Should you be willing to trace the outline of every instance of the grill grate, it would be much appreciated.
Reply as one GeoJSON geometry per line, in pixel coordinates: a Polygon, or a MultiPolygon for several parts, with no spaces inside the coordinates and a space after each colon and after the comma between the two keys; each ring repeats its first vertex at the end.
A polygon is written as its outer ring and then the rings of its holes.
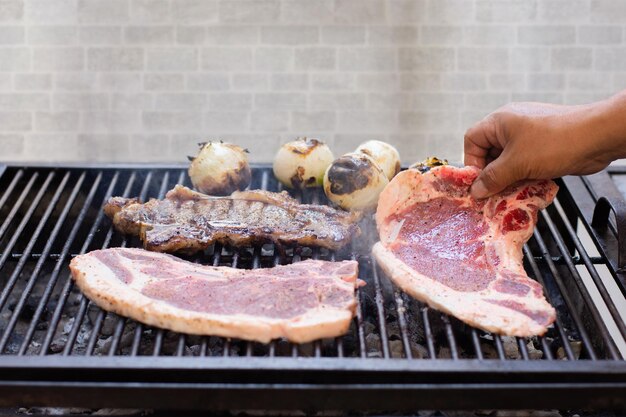
{"type": "MultiPolygon", "coordinates": [[[[75,288],[69,274],[68,263],[72,256],[101,248],[123,246],[141,246],[137,238],[127,238],[114,231],[100,207],[112,195],[160,198],[177,183],[190,185],[183,167],[129,168],[74,168],[8,167],[0,178],[0,292],[0,366],[15,366],[17,356],[24,360],[36,356],[46,359],[89,357],[115,357],[119,366],[132,366],[138,359],[160,357],[195,357],[194,363],[206,365],[211,357],[248,359],[274,366],[277,358],[310,358],[308,363],[325,365],[329,361],[342,368],[351,357],[375,365],[392,361],[394,369],[402,363],[411,363],[411,369],[426,361],[446,361],[480,367],[491,362],[553,363],[556,367],[565,362],[612,362],[621,366],[626,327],[606,285],[607,280],[618,280],[605,253],[582,242],[579,235],[590,228],[589,221],[574,202],[578,198],[570,193],[570,186],[562,186],[555,204],[541,213],[537,229],[524,249],[526,271],[544,286],[548,300],[557,309],[558,317],[554,327],[543,337],[521,339],[495,336],[473,328],[415,301],[394,287],[378,268],[369,251],[377,235],[372,218],[363,220],[364,238],[353,242],[351,247],[338,252],[300,247],[281,253],[271,245],[237,249],[215,245],[203,254],[189,258],[195,262],[244,268],[269,267],[309,258],[333,260],[357,259],[361,277],[368,285],[358,289],[358,310],[348,335],[296,346],[281,339],[267,344],[179,334],[150,327],[99,309],[75,288]],[[593,298],[582,276],[587,274],[597,289],[599,300],[593,298]],[[610,332],[606,322],[613,318],[617,331],[610,332]]],[[[251,187],[276,191],[281,189],[268,167],[254,167],[251,187]]],[[[326,203],[325,196],[318,190],[294,196],[306,203],[326,203]]]]}

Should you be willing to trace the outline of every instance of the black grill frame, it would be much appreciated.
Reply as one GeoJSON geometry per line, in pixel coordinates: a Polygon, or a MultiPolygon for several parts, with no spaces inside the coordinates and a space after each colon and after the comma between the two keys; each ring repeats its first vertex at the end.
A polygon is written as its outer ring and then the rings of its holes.
{"type": "MultiPolygon", "coordinates": [[[[15,354],[3,353],[12,336],[6,329],[17,322],[19,313],[0,323],[0,406],[27,405],[230,410],[234,409],[363,410],[395,410],[481,408],[626,408],[626,365],[575,267],[582,265],[594,272],[597,265],[606,265],[621,290],[626,293],[624,275],[617,266],[618,235],[614,221],[592,228],[591,221],[596,201],[605,196],[616,201],[619,194],[608,176],[623,173],[620,169],[588,177],[567,177],[560,181],[559,202],[542,213],[531,245],[525,246],[527,269],[550,288],[549,292],[566,311],[560,312],[555,334],[562,341],[576,327],[584,359],[578,360],[570,343],[561,343],[565,360],[556,360],[555,350],[544,337],[537,340],[546,359],[530,361],[526,341],[516,340],[520,360],[507,360],[502,337],[493,338],[497,359],[483,358],[483,332],[462,328],[458,322],[419,304],[419,318],[423,326],[428,359],[413,359],[405,305],[415,302],[391,290],[371,259],[359,255],[372,297],[360,294],[354,336],[359,348],[358,357],[344,357],[343,339],[334,341],[335,357],[322,357],[328,352],[320,341],[312,344],[308,357],[297,357],[302,351],[291,345],[291,355],[278,357],[278,344],[274,342],[266,348],[268,357],[256,357],[257,344],[224,341],[220,357],[209,357],[208,337],[201,342],[199,356],[184,356],[186,336],[180,335],[173,356],[160,356],[167,332],[155,330],[153,356],[137,356],[144,328],[136,326],[129,356],[118,355],[124,328],[131,321],[119,317],[114,326],[108,355],[82,356],[74,353],[80,326],[73,326],[67,335],[69,341],[57,355],[47,353],[57,331],[48,331],[42,341],[41,355],[25,354],[27,343],[15,354]],[[395,307],[404,358],[392,358],[387,321],[390,306],[395,307]],[[380,359],[367,358],[365,318],[373,322],[380,341],[380,359]],[[579,219],[595,242],[600,256],[590,256],[584,249],[573,255],[574,249],[583,247],[574,230],[579,219]],[[474,359],[465,359],[457,337],[468,337],[468,344],[474,347],[474,359]],[[447,345],[450,359],[436,358],[442,346],[447,345]],[[438,322],[441,340],[435,340],[433,319],[438,322]],[[240,356],[231,356],[238,347],[240,356]]],[[[8,215],[0,219],[0,236],[12,230],[22,254],[6,250],[10,237],[0,241],[0,268],[8,262],[36,264],[30,273],[18,272],[13,279],[0,269],[0,312],[11,295],[19,299],[14,309],[20,310],[19,295],[5,284],[32,280],[33,286],[45,272],[51,298],[69,296],[52,311],[51,322],[60,317],[73,293],[66,267],[78,236],[84,237],[80,251],[111,245],[137,245],[137,241],[121,239],[99,209],[106,196],[135,192],[145,199],[147,195],[164,194],[170,183],[187,181],[183,165],[106,165],[63,166],[22,165],[0,166],[0,180],[9,185],[0,191],[0,209],[8,215]],[[32,247],[20,240],[23,233],[37,236],[36,223],[43,219],[39,232],[58,237],[47,246],[35,238],[32,247]],[[11,212],[5,208],[10,195],[27,195],[21,204],[34,209],[11,212]],[[48,202],[38,208],[37,193],[48,202]],[[140,186],[131,184],[129,179],[142,180],[140,186]],[[36,172],[41,178],[24,181],[36,172]],[[110,178],[118,178],[113,186],[105,182],[110,178]],[[20,171],[13,189],[9,186],[20,171]],[[155,179],[162,182],[155,188],[152,183],[155,179]],[[22,212],[22,221],[14,216],[22,212]]],[[[253,267],[266,266],[259,247],[248,255],[240,251],[213,257],[213,264],[223,263],[225,255],[235,267],[247,262],[253,267]]],[[[254,188],[276,187],[268,166],[255,166],[254,188]]],[[[614,319],[620,316],[599,275],[590,274],[614,319]]],[[[83,322],[91,309],[86,299],[79,300],[76,316],[83,322]]],[[[98,311],[92,323],[98,335],[108,315],[98,311]]],[[[322,201],[319,193],[301,196],[308,202],[322,201]]],[[[45,311],[46,303],[39,304],[33,313],[37,319],[45,311]]],[[[626,338],[625,322],[616,320],[620,334],[626,338]]],[[[89,338],[88,351],[95,349],[98,337],[89,338]]],[[[32,319],[27,332],[35,332],[37,321],[32,319]]],[[[339,253],[336,259],[350,257],[350,253],[339,253]]],[[[25,290],[22,303],[26,303],[29,296],[25,290]]],[[[306,256],[321,256],[315,250],[306,256]]]]}

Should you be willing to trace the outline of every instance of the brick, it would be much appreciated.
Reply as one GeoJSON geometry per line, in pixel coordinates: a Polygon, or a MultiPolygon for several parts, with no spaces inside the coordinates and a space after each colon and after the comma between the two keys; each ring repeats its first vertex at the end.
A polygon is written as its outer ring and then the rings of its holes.
{"type": "Polygon", "coordinates": [[[589,72],[583,73],[571,73],[567,75],[567,91],[583,91],[587,90],[596,91],[612,91],[612,79],[603,73],[589,72]]]}
{"type": "Polygon", "coordinates": [[[155,95],[155,110],[159,111],[162,110],[191,110],[202,111],[207,102],[207,98],[205,94],[193,93],[164,93],[155,95]]]}
{"type": "Polygon", "coordinates": [[[178,148],[173,153],[171,145],[170,135],[155,133],[153,134],[133,134],[129,140],[129,155],[141,155],[142,161],[165,162],[169,162],[177,159],[178,148]]]}
{"type": "Polygon", "coordinates": [[[605,23],[611,22],[616,23],[623,23],[626,12],[626,2],[617,0],[591,0],[590,11],[590,18],[592,22],[605,23]]]}
{"type": "Polygon", "coordinates": [[[33,48],[33,69],[36,71],[79,71],[84,69],[84,52],[83,48],[77,47],[55,47],[51,48],[33,48]]]}
{"type": "Polygon", "coordinates": [[[0,26],[0,44],[9,45],[14,45],[24,43],[25,36],[24,35],[24,28],[19,26],[0,26]]]}
{"type": "Polygon", "coordinates": [[[348,132],[387,133],[397,128],[397,113],[392,111],[337,111],[337,132],[348,132]]]}
{"type": "Polygon", "coordinates": [[[11,73],[0,73],[0,91],[13,91],[14,87],[13,78],[11,73]]]}
{"type": "Polygon", "coordinates": [[[333,0],[317,0],[313,2],[309,0],[283,0],[282,5],[281,22],[288,24],[297,24],[301,23],[308,24],[323,24],[333,22],[334,18],[334,4],[333,0]]]}
{"type": "Polygon", "coordinates": [[[368,110],[379,110],[404,109],[402,110],[411,109],[415,106],[414,105],[411,94],[403,92],[404,93],[381,93],[377,92],[368,94],[367,107],[368,110]]]}
{"type": "Polygon", "coordinates": [[[505,90],[510,91],[523,90],[525,86],[525,79],[524,74],[520,73],[498,73],[489,75],[489,88],[492,90],[505,90]]]}
{"type": "MultiPolygon", "coordinates": [[[[360,91],[393,91],[399,89],[399,78],[398,74],[390,73],[373,73],[369,74],[356,74],[356,88],[360,91]]],[[[354,84],[351,82],[347,84],[343,84],[345,88],[352,89],[354,84]]],[[[338,84],[337,89],[341,86],[338,84]]]]}
{"type": "Polygon", "coordinates": [[[470,92],[465,95],[465,107],[475,110],[482,109],[486,111],[492,111],[510,102],[511,100],[509,93],[478,92],[470,92]]]}
{"type": "Polygon", "coordinates": [[[208,107],[210,110],[223,111],[234,111],[251,110],[252,106],[253,98],[251,94],[243,93],[218,93],[214,94],[210,94],[208,100],[208,107]]]}
{"type": "Polygon", "coordinates": [[[516,40],[517,36],[515,28],[512,25],[504,26],[479,25],[481,26],[469,26],[464,29],[464,39],[468,44],[475,45],[501,45],[514,44],[516,40]]]}
{"type": "Polygon", "coordinates": [[[213,44],[221,46],[230,45],[239,46],[251,44],[259,44],[259,28],[255,26],[217,26],[207,28],[207,32],[205,42],[209,44],[213,44]]]}
{"type": "Polygon", "coordinates": [[[403,23],[414,24],[418,22],[423,22],[427,21],[427,1],[403,0],[388,0],[387,8],[388,20],[392,23],[403,23]]]}
{"type": "Polygon", "coordinates": [[[267,74],[259,73],[236,73],[231,75],[231,83],[233,90],[260,91],[264,91],[268,89],[269,83],[267,74]]]}
{"type": "Polygon", "coordinates": [[[174,27],[170,26],[132,26],[124,28],[124,39],[127,44],[154,44],[159,45],[173,43],[174,39],[174,27]]]}
{"type": "Polygon", "coordinates": [[[228,112],[216,111],[211,112],[204,113],[204,128],[212,132],[243,132],[249,130],[250,120],[249,112],[242,112],[232,111],[228,112]]]}
{"type": "MultiPolygon", "coordinates": [[[[3,132],[20,131],[30,131],[32,128],[32,117],[30,112],[2,111],[0,111],[0,124],[2,127],[3,132]]],[[[1,135],[0,137],[0,142],[4,139],[1,135]]],[[[2,154],[4,160],[5,156],[6,155],[2,154]]],[[[2,146],[0,144],[0,149],[2,146]]]]}
{"type": "Polygon", "coordinates": [[[24,146],[24,154],[31,158],[37,154],[39,160],[50,161],[67,161],[76,160],[83,155],[77,155],[78,139],[76,134],[70,133],[64,133],[46,134],[34,133],[26,135],[24,146]]]}
{"type": "Polygon", "coordinates": [[[274,23],[280,18],[280,0],[221,0],[219,3],[219,18],[220,22],[231,23],[274,23]]]}
{"type": "Polygon", "coordinates": [[[467,91],[484,90],[487,88],[486,75],[483,73],[444,73],[442,76],[442,87],[444,90],[457,91],[467,91]]]}
{"type": "Polygon", "coordinates": [[[306,95],[303,93],[260,93],[255,95],[254,103],[256,109],[281,110],[304,110],[306,106],[306,95]]]}
{"type": "Polygon", "coordinates": [[[81,127],[82,131],[93,132],[115,132],[126,133],[138,130],[140,126],[140,121],[139,112],[135,111],[89,111],[87,112],[83,112],[81,118],[81,127]]]}
{"type": "Polygon", "coordinates": [[[340,70],[355,71],[389,71],[397,69],[396,56],[396,48],[375,47],[355,48],[340,48],[338,55],[338,66],[340,70]]]}
{"type": "Polygon", "coordinates": [[[307,90],[309,83],[308,74],[298,73],[290,73],[282,74],[273,74],[271,78],[271,89],[275,91],[288,91],[307,90]]]}
{"type": "Polygon", "coordinates": [[[582,26],[578,27],[578,44],[596,44],[600,45],[615,44],[621,43],[623,38],[623,29],[619,26],[609,26],[604,25],[600,26],[582,26]]]}
{"type": "Polygon", "coordinates": [[[511,49],[511,68],[513,68],[517,71],[548,71],[550,67],[550,49],[546,47],[519,47],[511,49]]]}
{"type": "Polygon", "coordinates": [[[580,23],[589,21],[590,9],[590,0],[551,0],[549,1],[540,1],[537,3],[538,9],[538,20],[552,24],[556,22],[561,23],[580,23]]]}
{"type": "Polygon", "coordinates": [[[107,109],[109,106],[109,95],[105,93],[54,93],[52,96],[52,107],[55,111],[74,110],[80,111],[101,110],[107,109]]]}
{"type": "Polygon", "coordinates": [[[134,92],[139,92],[142,88],[142,78],[140,73],[128,73],[120,72],[122,73],[110,72],[97,73],[96,88],[101,91],[113,92],[118,91],[129,93],[134,92]]]}
{"type": "Polygon", "coordinates": [[[460,45],[463,41],[463,30],[460,26],[439,25],[437,26],[423,26],[420,28],[421,34],[421,43],[425,45],[460,45]]]}
{"type": "Polygon", "coordinates": [[[62,23],[75,24],[77,20],[77,0],[27,0],[25,4],[24,13],[26,20],[30,22],[49,25],[62,23]]]}
{"type": "Polygon", "coordinates": [[[176,26],[176,41],[180,44],[199,45],[204,43],[207,37],[206,32],[207,27],[201,26],[176,26]]]}
{"type": "Polygon", "coordinates": [[[63,73],[59,72],[54,74],[55,80],[55,90],[80,91],[86,91],[95,89],[96,83],[96,74],[92,72],[73,72],[63,73]]]}
{"type": "Polygon", "coordinates": [[[150,110],[155,106],[153,105],[154,101],[153,95],[148,93],[135,92],[133,93],[116,93],[111,95],[111,109],[115,111],[123,111],[150,110]]]}
{"type": "Polygon", "coordinates": [[[411,44],[417,44],[419,32],[417,27],[413,26],[398,26],[394,27],[376,26],[369,26],[368,39],[370,44],[375,45],[388,45],[411,44]]]}
{"type": "Polygon", "coordinates": [[[294,61],[296,70],[333,70],[336,66],[336,52],[334,48],[324,47],[307,47],[295,49],[295,59],[294,61]]]}
{"type": "Polygon", "coordinates": [[[143,78],[144,88],[147,91],[179,91],[184,89],[184,78],[182,74],[160,73],[158,74],[145,74],[143,78]]]}
{"type": "Polygon", "coordinates": [[[274,132],[281,131],[285,131],[289,129],[289,113],[286,111],[269,111],[261,110],[251,112],[250,117],[251,115],[250,129],[253,131],[269,131],[274,132]]]}
{"type": "Polygon", "coordinates": [[[270,48],[272,47],[261,47],[254,50],[254,69],[261,71],[288,71],[292,69],[294,65],[294,52],[292,48],[280,47],[270,48]]]}
{"type": "Polygon", "coordinates": [[[609,92],[570,92],[565,94],[561,101],[563,103],[569,105],[587,104],[599,101],[605,99],[611,95],[612,95],[613,91],[609,92]]]}
{"type": "Polygon", "coordinates": [[[131,160],[137,156],[130,155],[129,135],[112,133],[90,133],[88,134],[82,134],[78,135],[78,145],[77,149],[79,157],[88,161],[115,161],[131,160]]]}
{"type": "Polygon", "coordinates": [[[399,48],[399,68],[402,70],[439,71],[453,70],[455,66],[455,60],[454,49],[450,48],[421,47],[419,48],[399,48]]]}
{"type": "Polygon", "coordinates": [[[202,113],[198,112],[144,112],[142,116],[142,127],[149,131],[159,131],[164,132],[168,131],[173,132],[180,132],[185,130],[189,131],[202,132],[203,128],[203,120],[202,113]]]}
{"type": "Polygon", "coordinates": [[[350,24],[356,23],[361,24],[365,24],[384,23],[386,18],[385,5],[385,0],[335,0],[335,20],[337,23],[350,24]]]}
{"type": "Polygon", "coordinates": [[[266,44],[283,45],[315,44],[319,42],[319,30],[317,27],[305,26],[272,26],[261,28],[261,42],[266,44]]]}
{"type": "Polygon", "coordinates": [[[500,71],[507,70],[509,65],[509,51],[505,48],[498,48],[486,47],[482,48],[464,47],[458,49],[458,60],[457,64],[459,70],[468,71],[500,71]]]}
{"type": "Polygon", "coordinates": [[[89,48],[87,55],[87,69],[94,71],[131,71],[142,70],[144,66],[144,50],[140,48],[105,47],[89,48]]]}
{"type": "Polygon", "coordinates": [[[34,125],[36,130],[41,131],[74,131],[78,128],[79,122],[79,112],[36,112],[34,116],[34,125]]]}
{"type": "Polygon", "coordinates": [[[162,23],[171,21],[172,11],[171,1],[167,0],[131,0],[130,5],[130,17],[133,22],[152,23],[162,23]]]}
{"type": "Polygon", "coordinates": [[[0,71],[26,71],[30,69],[31,55],[29,48],[21,47],[0,47],[0,71]]]}
{"type": "Polygon", "coordinates": [[[537,15],[537,0],[500,0],[495,2],[490,0],[476,0],[476,19],[480,22],[494,22],[498,23],[511,22],[523,22],[532,21],[537,15]]]}
{"type": "Polygon", "coordinates": [[[399,117],[399,128],[413,131],[416,130],[422,132],[440,132],[448,130],[456,129],[459,124],[459,115],[457,112],[445,111],[423,111],[419,112],[400,112],[399,117]]]}
{"type": "Polygon", "coordinates": [[[24,12],[24,0],[0,0],[0,22],[5,22],[18,21],[22,20],[24,12]]]}
{"type": "Polygon", "coordinates": [[[595,56],[594,69],[602,71],[623,71],[626,66],[626,47],[608,47],[606,48],[599,48],[594,51],[595,56]]]}
{"type": "Polygon", "coordinates": [[[172,0],[172,17],[174,22],[181,23],[216,23],[218,20],[218,6],[217,1],[211,0],[172,0]]]}
{"type": "Polygon", "coordinates": [[[563,103],[564,99],[563,93],[559,92],[523,92],[519,93],[513,93],[510,101],[517,102],[522,102],[533,101],[538,102],[553,103],[558,104],[563,103]]]}
{"type": "Polygon", "coordinates": [[[619,91],[623,89],[626,84],[626,72],[615,72],[612,77],[613,81],[612,88],[613,91],[619,91]]]}
{"type": "Polygon", "coordinates": [[[355,93],[314,93],[309,95],[309,108],[313,110],[365,110],[367,97],[365,94],[355,93]]]}
{"type": "Polygon", "coordinates": [[[439,91],[441,88],[441,74],[437,73],[405,73],[400,75],[400,88],[403,90],[434,91],[439,91]]]}
{"type": "Polygon", "coordinates": [[[563,89],[565,85],[565,78],[564,74],[560,73],[555,74],[551,73],[529,73],[528,76],[528,90],[533,91],[558,91],[563,89]]]}
{"type": "Polygon", "coordinates": [[[76,43],[78,36],[77,28],[74,26],[34,26],[28,28],[27,38],[29,44],[40,45],[66,45],[76,43]]]}
{"type": "Polygon", "coordinates": [[[473,0],[438,0],[428,2],[427,12],[428,18],[428,22],[441,23],[453,23],[460,22],[464,23],[468,21],[468,16],[473,16],[475,11],[473,0]]]}
{"type": "Polygon", "coordinates": [[[146,64],[147,70],[158,71],[195,71],[198,67],[198,55],[196,50],[192,48],[182,47],[174,47],[170,48],[153,48],[147,49],[146,64]]]}
{"type": "Polygon", "coordinates": [[[532,26],[521,26],[518,30],[518,39],[520,44],[550,45],[569,44],[574,43],[576,38],[575,26],[540,26],[534,25],[532,26]]]}
{"type": "Polygon", "coordinates": [[[122,37],[122,31],[120,27],[112,26],[81,26],[79,29],[79,41],[84,44],[90,45],[97,45],[102,44],[111,45],[120,44],[122,37]]]}
{"type": "Polygon", "coordinates": [[[354,89],[354,78],[353,74],[347,73],[323,73],[319,74],[312,74],[312,90],[329,90],[333,91],[354,89]]]}
{"type": "Polygon", "coordinates": [[[33,91],[38,90],[47,90],[51,89],[52,85],[52,75],[43,73],[26,73],[24,74],[15,74],[14,79],[14,85],[16,90],[29,90],[33,91]]]}
{"type": "Polygon", "coordinates": [[[48,110],[50,107],[50,99],[48,93],[2,93],[0,96],[0,111],[19,111],[23,110],[27,111],[48,110]]]}
{"type": "Polygon", "coordinates": [[[202,70],[221,71],[231,71],[250,70],[252,67],[252,50],[248,48],[231,48],[212,47],[210,48],[202,48],[202,70]]]}
{"type": "Polygon", "coordinates": [[[87,23],[114,23],[118,24],[129,20],[129,0],[78,0],[78,18],[80,22],[87,23]]]}
{"type": "Polygon", "coordinates": [[[414,110],[447,110],[459,107],[464,102],[463,94],[459,93],[424,92],[418,92],[413,95],[412,104],[414,110]]]}
{"type": "Polygon", "coordinates": [[[329,131],[335,129],[336,119],[335,113],[331,111],[316,111],[302,112],[296,111],[298,112],[292,112],[291,123],[291,130],[299,132],[312,131],[329,131]]]}
{"type": "Polygon", "coordinates": [[[556,71],[569,70],[580,70],[591,69],[592,65],[592,51],[590,48],[570,47],[565,47],[561,48],[553,48],[551,54],[551,68],[556,71]]]}
{"type": "Polygon", "coordinates": [[[356,26],[326,26],[321,28],[321,41],[323,44],[342,45],[356,45],[365,43],[366,35],[366,31],[364,27],[356,26]]]}
{"type": "MultiPolygon", "coordinates": [[[[3,160],[13,160],[20,159],[24,156],[24,145],[25,139],[23,135],[11,133],[12,134],[0,134],[0,153],[3,157],[3,160]]],[[[26,114],[30,117],[30,114],[26,114]]]]}
{"type": "Polygon", "coordinates": [[[193,91],[224,91],[229,89],[230,85],[229,78],[226,74],[201,73],[199,74],[187,74],[187,89],[193,91]]]}

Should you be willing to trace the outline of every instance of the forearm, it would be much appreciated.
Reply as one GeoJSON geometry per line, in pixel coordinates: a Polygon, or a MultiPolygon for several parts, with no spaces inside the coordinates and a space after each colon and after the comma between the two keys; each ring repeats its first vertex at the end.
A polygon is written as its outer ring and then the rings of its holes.
{"type": "Polygon", "coordinates": [[[592,140],[597,141],[597,152],[606,152],[606,157],[612,160],[626,158],[626,90],[607,99],[594,104],[590,110],[588,117],[590,121],[591,136],[592,140]]]}

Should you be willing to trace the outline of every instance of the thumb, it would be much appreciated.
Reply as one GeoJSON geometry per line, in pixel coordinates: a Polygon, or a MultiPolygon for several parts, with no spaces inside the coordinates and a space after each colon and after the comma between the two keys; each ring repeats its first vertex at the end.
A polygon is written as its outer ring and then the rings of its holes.
{"type": "Polygon", "coordinates": [[[470,189],[470,193],[473,198],[480,199],[486,198],[503,190],[510,185],[524,178],[523,177],[516,165],[514,157],[510,157],[507,152],[503,152],[501,155],[486,166],[472,185],[470,189]]]}

